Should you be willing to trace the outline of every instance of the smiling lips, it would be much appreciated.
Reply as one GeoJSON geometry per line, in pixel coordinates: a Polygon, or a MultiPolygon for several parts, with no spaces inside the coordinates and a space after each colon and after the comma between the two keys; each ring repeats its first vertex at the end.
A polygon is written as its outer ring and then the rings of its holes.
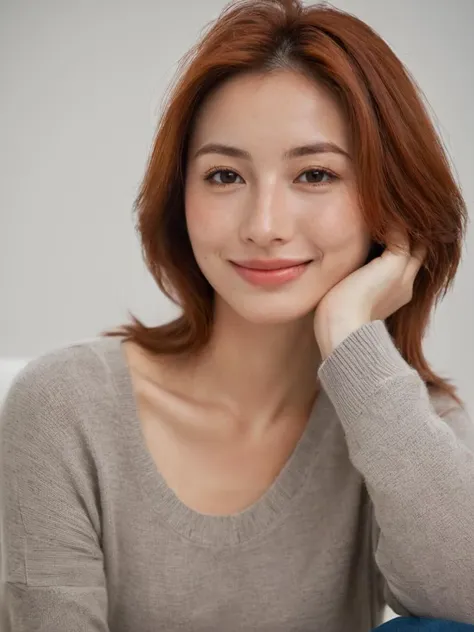
{"type": "Polygon", "coordinates": [[[312,260],[308,260],[274,259],[272,260],[250,260],[239,262],[232,261],[231,263],[237,273],[247,281],[255,285],[266,286],[277,286],[288,282],[294,280],[302,275],[312,260]]]}

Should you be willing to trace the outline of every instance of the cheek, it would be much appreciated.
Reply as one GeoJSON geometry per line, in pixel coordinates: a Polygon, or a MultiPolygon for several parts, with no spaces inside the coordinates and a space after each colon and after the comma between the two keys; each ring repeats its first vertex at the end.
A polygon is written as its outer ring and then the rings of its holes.
{"type": "Polygon", "coordinates": [[[231,215],[221,208],[215,208],[204,199],[200,202],[199,197],[194,196],[191,203],[186,203],[186,220],[189,237],[194,250],[196,254],[200,253],[204,254],[210,251],[219,251],[224,247],[235,230],[232,224],[232,220],[231,215]]]}
{"type": "Polygon", "coordinates": [[[338,196],[333,196],[317,208],[314,213],[309,213],[306,217],[305,232],[318,246],[325,256],[343,251],[354,256],[366,251],[370,240],[359,209],[354,200],[354,195],[343,194],[338,196]]]}

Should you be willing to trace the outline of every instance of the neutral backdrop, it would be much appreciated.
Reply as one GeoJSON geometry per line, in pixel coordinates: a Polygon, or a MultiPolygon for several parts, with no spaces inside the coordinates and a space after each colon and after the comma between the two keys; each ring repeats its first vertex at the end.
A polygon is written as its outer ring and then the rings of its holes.
{"type": "MultiPolygon", "coordinates": [[[[144,267],[133,225],[132,207],[151,146],[166,86],[174,73],[178,60],[225,4],[222,0],[28,0],[0,0],[0,355],[0,359],[29,358],[77,340],[89,338],[127,318],[128,309],[149,323],[164,322],[176,314],[176,309],[160,294],[144,267]]],[[[474,74],[472,62],[474,55],[474,0],[336,0],[333,4],[363,18],[382,35],[411,70],[427,97],[454,165],[471,213],[474,207],[474,74]]],[[[426,343],[427,354],[436,370],[456,381],[469,406],[474,409],[474,283],[473,230],[469,232],[466,255],[455,286],[435,315],[426,343]]]]}

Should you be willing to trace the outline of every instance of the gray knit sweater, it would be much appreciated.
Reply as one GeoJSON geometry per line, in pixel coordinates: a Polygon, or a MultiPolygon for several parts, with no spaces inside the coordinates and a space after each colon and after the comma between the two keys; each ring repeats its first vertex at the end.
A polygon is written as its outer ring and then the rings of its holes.
{"type": "Polygon", "coordinates": [[[166,484],[146,447],[136,409],[129,371],[118,339],[100,339],[52,352],[28,364],[12,386],[2,413],[4,615],[12,632],[236,632],[366,632],[379,623],[385,600],[399,613],[449,618],[474,624],[474,427],[466,412],[445,397],[429,396],[421,377],[402,359],[382,321],[374,321],[353,332],[322,364],[318,373],[323,387],[300,441],[274,483],[258,501],[241,513],[222,517],[199,514],[183,504],[166,484]]]}

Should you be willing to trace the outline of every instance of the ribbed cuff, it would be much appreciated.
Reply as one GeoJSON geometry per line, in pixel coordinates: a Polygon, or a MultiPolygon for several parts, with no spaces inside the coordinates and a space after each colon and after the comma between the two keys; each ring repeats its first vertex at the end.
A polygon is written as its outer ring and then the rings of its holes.
{"type": "Polygon", "coordinates": [[[383,383],[392,378],[411,374],[415,371],[404,359],[396,347],[387,329],[384,321],[376,320],[365,324],[345,338],[322,363],[318,371],[318,376],[324,389],[329,396],[336,410],[342,421],[351,421],[358,417],[365,407],[370,403],[370,399],[383,383]]]}

